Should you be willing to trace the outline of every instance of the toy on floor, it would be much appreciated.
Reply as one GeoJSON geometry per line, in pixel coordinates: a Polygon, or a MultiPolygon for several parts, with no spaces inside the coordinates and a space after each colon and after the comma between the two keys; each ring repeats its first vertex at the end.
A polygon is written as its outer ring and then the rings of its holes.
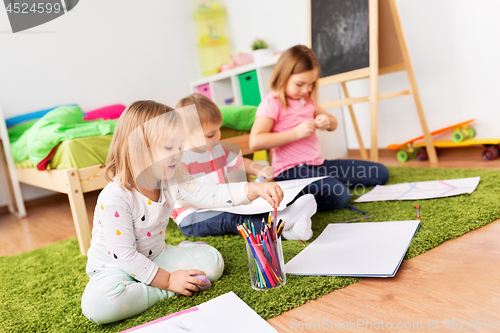
{"type": "Polygon", "coordinates": [[[255,179],[255,183],[267,182],[266,178],[262,176],[260,176],[255,179]]]}
{"type": "MultiPolygon", "coordinates": [[[[482,157],[485,161],[489,161],[497,158],[500,154],[500,138],[495,138],[493,139],[468,139],[462,142],[456,143],[450,140],[440,140],[434,141],[434,146],[437,148],[444,148],[463,147],[477,145],[484,145],[485,148],[482,153],[482,157]]],[[[425,143],[422,142],[414,144],[415,147],[422,147],[422,150],[425,151],[425,143]]]]}
{"type": "Polygon", "coordinates": [[[204,282],[207,285],[204,287],[200,285],[196,285],[199,287],[200,291],[203,291],[208,289],[211,288],[211,283],[209,279],[205,276],[203,275],[196,275],[192,276],[204,282]]]}
{"type": "MultiPolygon", "coordinates": [[[[487,161],[497,158],[500,154],[500,139],[472,139],[476,134],[476,130],[467,125],[476,119],[472,119],[467,121],[442,128],[430,133],[433,136],[444,132],[453,129],[451,140],[438,140],[433,142],[436,148],[462,147],[476,145],[484,145],[485,149],[482,154],[483,159],[487,161]]],[[[401,162],[405,162],[410,158],[414,158],[420,161],[428,160],[428,155],[425,146],[425,142],[419,141],[425,137],[421,136],[400,144],[393,144],[388,146],[387,148],[395,150],[399,150],[397,154],[397,159],[401,162]]]]}

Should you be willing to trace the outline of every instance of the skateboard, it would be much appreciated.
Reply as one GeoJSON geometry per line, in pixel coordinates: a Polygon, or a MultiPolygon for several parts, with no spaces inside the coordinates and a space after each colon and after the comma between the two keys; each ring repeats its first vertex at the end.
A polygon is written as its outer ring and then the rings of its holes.
{"type": "MultiPolygon", "coordinates": [[[[433,142],[435,147],[438,148],[463,147],[475,145],[484,145],[485,149],[482,153],[482,158],[486,161],[495,159],[500,156],[500,138],[495,139],[468,139],[464,141],[458,143],[451,140],[438,140],[433,142]]],[[[425,148],[425,142],[419,142],[412,145],[417,149],[421,148],[420,152],[422,155],[420,160],[422,161],[428,159],[427,154],[425,148]]]]}
{"type": "MultiPolygon", "coordinates": [[[[410,158],[415,158],[421,161],[429,159],[425,149],[415,148],[425,146],[425,142],[418,142],[418,146],[416,145],[417,141],[424,139],[424,135],[400,144],[391,144],[386,147],[393,150],[399,150],[397,154],[397,158],[400,162],[404,162],[410,158]]],[[[475,128],[468,127],[468,124],[474,121],[476,119],[471,119],[466,121],[442,128],[430,133],[431,137],[449,130],[453,129],[452,138],[451,142],[456,143],[460,143],[466,140],[472,139],[476,134],[475,128]]]]}

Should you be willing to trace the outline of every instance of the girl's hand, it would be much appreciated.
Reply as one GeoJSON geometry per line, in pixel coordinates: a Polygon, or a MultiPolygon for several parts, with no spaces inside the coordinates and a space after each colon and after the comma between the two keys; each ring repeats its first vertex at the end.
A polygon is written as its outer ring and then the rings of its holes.
{"type": "Polygon", "coordinates": [[[318,115],[317,115],[314,121],[318,130],[328,130],[330,127],[330,121],[328,117],[324,114],[320,114],[318,115]]]}
{"type": "Polygon", "coordinates": [[[316,123],[312,121],[305,121],[298,125],[294,128],[297,138],[297,140],[308,137],[315,131],[316,127],[316,123]]]}
{"type": "Polygon", "coordinates": [[[194,292],[199,292],[200,290],[197,285],[204,287],[207,285],[204,282],[194,277],[194,275],[201,275],[205,276],[204,272],[199,270],[192,269],[188,270],[179,270],[175,271],[169,275],[168,281],[165,289],[173,292],[187,296],[192,296],[194,292]]]}
{"type": "Polygon", "coordinates": [[[284,194],[280,186],[276,183],[246,183],[246,193],[249,200],[252,201],[260,197],[261,197],[265,200],[270,203],[273,208],[277,208],[280,204],[283,199],[284,194]]]}
{"type": "Polygon", "coordinates": [[[258,177],[262,177],[266,178],[267,181],[271,181],[273,179],[274,171],[272,167],[269,166],[262,168],[259,172],[257,176],[258,177]]]}

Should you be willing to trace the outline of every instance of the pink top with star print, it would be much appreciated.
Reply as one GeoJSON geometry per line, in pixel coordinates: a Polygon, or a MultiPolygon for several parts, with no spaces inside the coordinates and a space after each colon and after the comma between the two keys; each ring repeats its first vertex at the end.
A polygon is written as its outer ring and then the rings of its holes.
{"type": "MultiPolygon", "coordinates": [[[[315,105],[314,99],[312,97],[309,103],[303,103],[306,101],[287,99],[289,106],[286,111],[276,94],[273,90],[260,104],[256,112],[256,116],[264,116],[273,119],[274,123],[271,129],[271,133],[277,133],[286,131],[292,129],[301,123],[308,120],[314,121],[315,105]]],[[[324,163],[318,138],[314,132],[308,137],[294,141],[282,146],[273,148],[272,151],[272,166],[274,170],[274,177],[287,170],[300,164],[316,165],[320,165],[324,163]]]]}

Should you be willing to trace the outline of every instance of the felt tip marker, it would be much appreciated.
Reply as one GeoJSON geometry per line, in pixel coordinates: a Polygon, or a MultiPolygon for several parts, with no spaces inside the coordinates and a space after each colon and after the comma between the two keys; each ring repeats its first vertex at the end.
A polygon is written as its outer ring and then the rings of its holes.
{"type": "Polygon", "coordinates": [[[415,206],[416,212],[416,216],[417,214],[416,218],[419,219],[420,218],[419,213],[419,207],[420,209],[419,205],[417,205],[415,206]]]}
{"type": "Polygon", "coordinates": [[[352,206],[348,206],[345,208],[347,208],[354,211],[361,213],[364,215],[366,215],[366,212],[364,212],[352,206]]]}

